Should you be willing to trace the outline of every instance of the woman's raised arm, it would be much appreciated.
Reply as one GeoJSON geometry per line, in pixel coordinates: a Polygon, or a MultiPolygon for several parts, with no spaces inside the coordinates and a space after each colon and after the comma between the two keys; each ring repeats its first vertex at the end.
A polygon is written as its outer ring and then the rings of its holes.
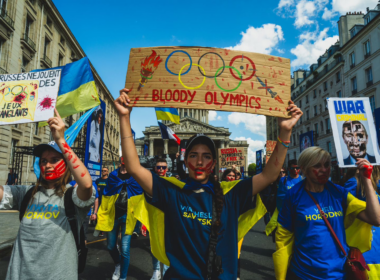
{"type": "Polygon", "coordinates": [[[92,192],[92,179],[87,169],[82,162],[66,142],[64,137],[65,125],[59,114],[55,108],[55,113],[56,117],[51,118],[47,121],[49,125],[53,138],[61,150],[66,162],[67,167],[69,168],[75,180],[78,185],[77,194],[79,199],[86,201],[91,198],[92,192]]]}
{"type": "Polygon", "coordinates": [[[120,92],[120,97],[116,99],[114,103],[118,112],[120,121],[120,126],[121,144],[123,160],[128,173],[138,182],[143,189],[148,195],[152,196],[153,192],[153,182],[151,173],[146,169],[140,165],[140,161],[139,160],[134,142],[130,121],[130,116],[132,109],[130,105],[130,100],[128,96],[129,89],[122,89],[120,92]]]}

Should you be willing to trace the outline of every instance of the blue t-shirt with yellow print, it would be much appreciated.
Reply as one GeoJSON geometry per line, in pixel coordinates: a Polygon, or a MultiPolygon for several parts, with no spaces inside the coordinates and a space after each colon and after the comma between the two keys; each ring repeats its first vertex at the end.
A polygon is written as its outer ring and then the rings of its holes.
{"type": "Polygon", "coordinates": [[[292,177],[288,175],[289,176],[282,177],[280,180],[277,192],[276,199],[276,206],[279,212],[280,211],[283,205],[283,201],[288,190],[289,190],[295,185],[301,181],[302,181],[302,179],[300,175],[296,178],[292,178],[292,177]]]}
{"type": "MultiPolygon", "coordinates": [[[[378,227],[372,226],[372,232],[373,236],[372,237],[371,250],[368,251],[363,253],[363,255],[367,264],[380,264],[380,228],[378,227]]],[[[361,194],[363,193],[359,192],[357,192],[357,181],[355,177],[351,178],[346,182],[344,186],[346,189],[348,191],[354,196],[363,201],[366,201],[366,197],[361,194]]],[[[378,185],[378,190],[376,193],[380,204],[380,198],[379,194],[380,186],[380,181],[378,185]]]]}
{"type": "MultiPolygon", "coordinates": [[[[152,198],[145,196],[147,201],[165,213],[165,248],[166,254],[170,262],[170,267],[165,274],[164,279],[185,279],[189,280],[196,279],[206,279],[206,264],[208,252],[209,238],[212,220],[212,195],[208,192],[197,192],[186,190],[182,190],[170,182],[153,174],[153,194],[152,198]]],[[[224,196],[224,205],[221,217],[222,226],[220,228],[217,247],[217,255],[221,256],[223,272],[218,279],[236,279],[237,273],[238,237],[238,217],[242,214],[251,209],[255,208],[256,202],[252,197],[252,178],[241,181],[231,190],[224,196]]]]}
{"type": "MultiPolygon", "coordinates": [[[[295,240],[292,259],[290,264],[290,268],[300,279],[318,279],[322,280],[344,279],[345,275],[344,269],[345,257],[329,230],[326,224],[320,215],[317,207],[314,202],[305,190],[305,179],[288,191],[285,197],[282,209],[279,214],[278,221],[282,226],[294,234],[295,240]]],[[[348,253],[344,223],[344,218],[347,205],[347,199],[348,191],[342,187],[328,182],[321,193],[311,193],[322,209],[328,216],[328,220],[344,248],[348,253]]]]}

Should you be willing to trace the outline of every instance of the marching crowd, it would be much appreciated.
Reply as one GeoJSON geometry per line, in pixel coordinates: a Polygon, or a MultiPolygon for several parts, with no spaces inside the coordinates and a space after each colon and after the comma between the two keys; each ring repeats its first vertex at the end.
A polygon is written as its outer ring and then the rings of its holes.
{"type": "Polygon", "coordinates": [[[289,119],[278,118],[279,135],[276,147],[261,174],[243,180],[239,171],[233,168],[225,170],[220,181],[213,173],[217,159],[216,148],[212,139],[202,134],[196,134],[187,141],[184,163],[178,164],[179,177],[166,177],[168,166],[165,159],[157,159],[153,173],[141,166],[131,132],[130,120],[132,109],[128,95],[129,90],[123,89],[115,103],[119,115],[122,155],[120,167],[109,174],[108,168],[102,168],[102,176],[93,184],[89,173],[81,161],[66,143],[64,137],[65,125],[58,113],[48,121],[54,141],[36,146],[33,154],[40,158],[41,175],[36,184],[31,186],[13,184],[18,182],[11,174],[6,185],[0,187],[0,209],[18,209],[20,213],[20,227],[14,246],[7,273],[6,280],[31,279],[78,279],[78,273],[83,272],[87,251],[85,240],[89,220],[96,221],[96,230],[107,236],[107,249],[115,265],[112,280],[127,279],[130,256],[131,235],[135,232],[149,234],[152,255],[153,279],[240,279],[240,251],[245,235],[264,216],[266,231],[277,245],[273,255],[276,279],[369,279],[380,279],[380,234],[377,228],[380,224],[380,198],[378,194],[380,170],[365,158],[355,157],[357,167],[349,170],[340,186],[330,181],[331,165],[330,153],[318,147],[311,147],[304,150],[297,160],[290,160],[287,164],[287,173],[283,167],[289,145],[292,129],[302,115],[302,111],[291,101],[288,108],[289,119]],[[161,274],[160,262],[164,266],[161,274]]]}

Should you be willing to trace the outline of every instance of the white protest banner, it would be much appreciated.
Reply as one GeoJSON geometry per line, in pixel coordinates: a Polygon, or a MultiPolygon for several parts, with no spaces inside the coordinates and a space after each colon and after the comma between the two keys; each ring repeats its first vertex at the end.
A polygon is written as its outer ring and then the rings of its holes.
{"type": "Polygon", "coordinates": [[[54,112],[60,81],[61,69],[43,71],[15,74],[0,75],[0,125],[7,125],[21,123],[25,123],[45,121],[54,116],[54,112]]]}
{"type": "Polygon", "coordinates": [[[356,167],[355,163],[357,158],[365,158],[372,164],[377,166],[380,162],[380,155],[376,146],[377,145],[376,132],[370,104],[369,102],[369,98],[328,98],[328,106],[331,123],[337,155],[339,167],[356,167]]]}

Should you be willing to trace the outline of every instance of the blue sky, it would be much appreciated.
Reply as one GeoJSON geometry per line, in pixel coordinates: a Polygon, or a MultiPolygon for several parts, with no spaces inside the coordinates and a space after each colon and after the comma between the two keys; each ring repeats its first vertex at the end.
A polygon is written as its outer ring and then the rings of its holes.
{"type": "MultiPolygon", "coordinates": [[[[365,11],[366,7],[374,8],[378,0],[309,0],[223,1],[132,1],[64,0],[52,0],[112,94],[116,98],[125,81],[130,48],[158,46],[203,46],[223,48],[230,47],[237,50],[258,52],[290,58],[292,62],[292,71],[301,68],[306,68],[318,58],[327,48],[338,40],[337,23],[339,16],[349,11],[365,11]]],[[[210,124],[229,128],[232,133],[230,139],[247,139],[250,145],[249,162],[254,162],[254,151],[264,147],[265,135],[265,120],[264,116],[248,115],[240,113],[218,112],[212,114],[210,124]]],[[[138,137],[143,136],[142,132],[146,126],[157,125],[154,108],[135,108],[132,115],[132,126],[138,137]]]]}

